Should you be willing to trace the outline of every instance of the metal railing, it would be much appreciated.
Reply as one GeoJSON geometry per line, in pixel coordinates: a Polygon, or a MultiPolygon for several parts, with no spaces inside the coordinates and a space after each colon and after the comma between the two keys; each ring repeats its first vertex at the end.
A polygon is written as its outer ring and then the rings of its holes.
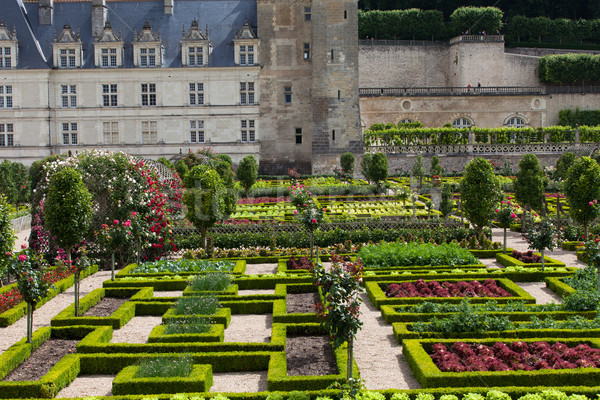
{"type": "Polygon", "coordinates": [[[438,96],[507,96],[530,95],[565,94],[573,94],[600,93],[600,86],[588,85],[582,85],[578,86],[540,86],[536,87],[514,86],[496,86],[474,87],[404,87],[382,88],[359,88],[359,97],[393,97],[438,96]]]}

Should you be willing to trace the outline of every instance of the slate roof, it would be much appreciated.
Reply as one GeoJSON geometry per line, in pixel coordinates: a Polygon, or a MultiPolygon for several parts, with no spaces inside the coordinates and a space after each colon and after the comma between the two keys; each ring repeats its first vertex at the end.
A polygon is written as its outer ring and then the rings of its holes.
{"type": "MultiPolygon", "coordinates": [[[[193,20],[197,20],[204,34],[208,25],[209,38],[213,46],[209,67],[225,67],[234,66],[234,52],[233,41],[235,29],[240,29],[246,20],[251,26],[256,27],[256,0],[175,0],[173,15],[164,15],[164,0],[108,0],[106,4],[107,8],[107,19],[111,24],[116,34],[122,33],[124,44],[124,69],[133,67],[132,43],[135,29],[139,35],[145,22],[149,21],[155,33],[160,32],[164,49],[162,67],[181,67],[180,41],[182,37],[182,30],[188,31],[193,20]]],[[[10,29],[15,25],[19,42],[19,69],[52,68],[52,44],[55,33],[60,34],[64,25],[69,24],[75,33],[79,33],[83,42],[84,58],[83,68],[94,68],[93,39],[91,32],[91,0],[86,0],[54,0],[53,26],[39,26],[38,21],[38,3],[19,0],[2,0],[2,10],[0,17],[10,29]]]]}

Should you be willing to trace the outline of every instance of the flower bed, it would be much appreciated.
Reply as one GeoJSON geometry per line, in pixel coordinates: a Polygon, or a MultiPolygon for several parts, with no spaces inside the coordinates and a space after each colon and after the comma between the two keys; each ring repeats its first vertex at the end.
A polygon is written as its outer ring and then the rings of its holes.
{"type": "Polygon", "coordinates": [[[394,297],[512,297],[510,293],[498,286],[495,280],[487,279],[482,283],[478,281],[461,281],[454,283],[433,281],[425,282],[422,278],[414,282],[403,282],[399,284],[391,283],[386,289],[385,294],[387,298],[394,297]]]}
{"type": "Polygon", "coordinates": [[[449,349],[444,343],[437,343],[432,346],[431,358],[442,372],[487,371],[517,371],[521,370],[528,371],[549,369],[600,368],[600,349],[590,347],[588,344],[579,344],[574,347],[570,347],[563,343],[557,342],[551,344],[545,341],[529,343],[518,341],[506,344],[498,341],[491,346],[477,343],[454,342],[449,349]]]}
{"type": "Polygon", "coordinates": [[[472,255],[468,250],[461,248],[458,244],[454,243],[437,245],[430,243],[421,244],[415,243],[410,243],[396,242],[394,243],[385,243],[378,245],[369,245],[362,248],[358,255],[361,259],[365,268],[376,268],[398,266],[429,266],[446,265],[450,266],[479,264],[479,260],[472,255]]]}
{"type": "Polygon", "coordinates": [[[541,263],[541,255],[534,254],[533,251],[530,250],[526,252],[520,252],[516,250],[513,250],[511,256],[516,259],[522,262],[527,264],[534,263],[541,263]]]}

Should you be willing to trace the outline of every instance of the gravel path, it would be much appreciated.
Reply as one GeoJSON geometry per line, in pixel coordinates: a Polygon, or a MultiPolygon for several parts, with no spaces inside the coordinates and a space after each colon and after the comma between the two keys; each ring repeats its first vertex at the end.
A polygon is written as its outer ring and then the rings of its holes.
{"type": "Polygon", "coordinates": [[[516,282],[517,285],[526,291],[536,299],[536,304],[561,303],[562,299],[548,288],[546,286],[544,282],[516,282]]]}
{"type": "Polygon", "coordinates": [[[267,371],[259,371],[255,372],[249,372],[241,373],[237,372],[233,373],[213,373],[213,385],[210,390],[212,392],[236,393],[249,392],[259,392],[267,390],[267,371]]]}
{"type": "Polygon", "coordinates": [[[271,338],[271,331],[273,319],[271,314],[250,314],[248,315],[232,315],[230,325],[225,329],[224,342],[269,342],[271,338]]]}
{"type": "Polygon", "coordinates": [[[246,270],[245,275],[267,274],[273,274],[277,273],[277,263],[268,263],[264,264],[246,264],[246,270]]]}
{"type": "Polygon", "coordinates": [[[112,382],[116,375],[89,375],[85,376],[78,376],[70,385],[58,392],[56,398],[72,398],[94,396],[112,396],[112,382]]]}
{"type": "Polygon", "coordinates": [[[113,337],[110,343],[135,343],[142,344],[147,342],[147,339],[153,329],[162,323],[162,316],[144,316],[142,317],[134,317],[120,329],[113,331],[113,337]]]}

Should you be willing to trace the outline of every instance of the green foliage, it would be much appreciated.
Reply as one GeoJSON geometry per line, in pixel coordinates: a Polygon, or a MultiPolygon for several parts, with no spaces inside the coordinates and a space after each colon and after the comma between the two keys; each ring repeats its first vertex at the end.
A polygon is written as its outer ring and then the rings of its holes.
{"type": "Polygon", "coordinates": [[[525,234],[525,237],[529,245],[529,248],[540,251],[547,249],[552,251],[557,245],[557,236],[556,228],[549,219],[543,219],[537,227],[536,225],[529,227],[525,234]]]}
{"type": "Polygon", "coordinates": [[[376,153],[372,156],[369,168],[369,172],[371,180],[376,184],[378,188],[385,184],[388,176],[388,170],[389,168],[387,156],[383,153],[376,153]]]}
{"type": "Polygon", "coordinates": [[[368,268],[385,268],[393,266],[426,266],[447,265],[451,266],[460,265],[478,264],[479,262],[468,250],[461,248],[458,244],[454,243],[436,245],[431,243],[424,243],[426,244],[394,242],[396,243],[385,243],[377,245],[368,245],[361,248],[358,255],[362,261],[364,266],[368,268]]]}
{"type": "Polygon", "coordinates": [[[0,164],[0,193],[2,193],[6,196],[8,203],[18,205],[29,201],[31,192],[28,170],[22,163],[5,160],[0,164]]]}
{"type": "Polygon", "coordinates": [[[421,154],[417,154],[415,161],[412,166],[411,173],[413,177],[418,178],[419,182],[419,186],[423,185],[422,184],[422,180],[424,176],[426,173],[423,162],[423,158],[421,154]]]}
{"type": "Polygon", "coordinates": [[[578,107],[576,110],[565,109],[559,111],[559,120],[558,125],[563,126],[568,126],[574,128],[580,125],[591,126],[595,126],[600,125],[600,110],[581,110],[580,111],[578,107]]]}
{"type": "Polygon", "coordinates": [[[180,298],[175,305],[174,309],[176,315],[214,315],[219,307],[219,303],[217,297],[213,295],[203,295],[201,296],[193,296],[180,298]]]}
{"type": "Polygon", "coordinates": [[[274,392],[270,391],[265,400],[284,400],[283,394],[278,392],[274,392]]]}
{"type": "Polygon", "coordinates": [[[196,276],[190,283],[189,287],[194,291],[222,291],[228,288],[231,284],[231,276],[223,273],[208,273],[208,274],[196,276]]]}
{"type": "Polygon", "coordinates": [[[439,210],[445,218],[453,211],[454,203],[452,199],[452,195],[451,186],[447,183],[443,183],[441,186],[441,201],[439,206],[439,210]]]}
{"type": "Polygon", "coordinates": [[[571,166],[575,161],[577,157],[574,153],[570,152],[564,152],[557,161],[556,166],[554,173],[554,178],[562,180],[566,179],[568,171],[571,166]]]}
{"type": "Polygon", "coordinates": [[[572,311],[586,311],[597,310],[600,302],[600,296],[597,292],[589,291],[578,291],[566,297],[563,301],[564,306],[565,310],[572,311]]]}
{"type": "Polygon", "coordinates": [[[288,400],[310,400],[310,398],[307,394],[306,392],[300,391],[291,391],[288,396],[288,400]]]}
{"type": "Polygon", "coordinates": [[[157,161],[165,166],[170,169],[172,169],[175,167],[173,163],[168,159],[165,157],[161,157],[157,159],[157,161]]]}
{"type": "Polygon", "coordinates": [[[340,165],[343,171],[352,175],[354,173],[355,163],[355,158],[354,154],[350,152],[347,152],[340,155],[340,165]]]}
{"type": "Polygon", "coordinates": [[[391,396],[390,400],[410,400],[410,398],[408,394],[404,392],[396,392],[391,396]]]}
{"type": "Polygon", "coordinates": [[[16,237],[13,230],[9,215],[9,208],[5,196],[0,193],[0,277],[4,276],[8,264],[12,258],[11,253],[12,253],[16,237]]]}
{"type": "Polygon", "coordinates": [[[218,272],[232,272],[235,265],[232,261],[227,260],[217,261],[181,259],[177,261],[167,260],[161,260],[153,262],[145,262],[135,267],[131,272],[134,273],[158,273],[169,272],[173,273],[190,272],[205,272],[209,271],[218,272]]]}
{"type": "Polygon", "coordinates": [[[165,334],[182,334],[205,333],[209,332],[211,324],[210,319],[203,317],[196,317],[192,316],[192,317],[168,319],[165,328],[165,334]]]}
{"type": "Polygon", "coordinates": [[[225,154],[217,154],[215,157],[215,159],[226,162],[228,164],[232,167],[233,163],[232,159],[229,155],[225,154]]]}
{"type": "Polygon", "coordinates": [[[9,267],[9,273],[17,278],[17,286],[22,297],[25,302],[31,304],[35,310],[35,304],[47,296],[53,285],[48,279],[45,279],[47,265],[43,258],[42,254],[29,249],[22,251],[14,257],[13,261],[9,267]]]}
{"type": "Polygon", "coordinates": [[[562,54],[560,55],[553,55],[541,57],[538,61],[538,76],[541,82],[546,83],[571,83],[587,81],[596,81],[600,80],[600,56],[588,54],[562,54]]]}
{"type": "Polygon", "coordinates": [[[244,190],[244,197],[247,197],[251,187],[255,183],[258,176],[258,163],[256,159],[253,155],[248,155],[242,159],[236,171],[236,177],[240,182],[244,190]]]}
{"type": "Polygon", "coordinates": [[[438,156],[434,155],[431,160],[430,173],[429,171],[430,177],[432,177],[436,175],[441,176],[442,171],[442,167],[440,163],[440,160],[438,156]]]}
{"type": "Polygon", "coordinates": [[[83,240],[89,228],[92,214],[92,196],[84,184],[80,174],[74,168],[65,168],[52,175],[49,184],[48,195],[45,202],[44,215],[46,223],[51,233],[56,236],[57,241],[66,249],[69,257],[71,249],[83,240]]]}
{"type": "Polygon", "coordinates": [[[371,176],[370,167],[372,163],[373,154],[369,153],[364,153],[360,164],[361,168],[361,171],[367,181],[369,182],[373,181],[372,177],[371,176]]]}
{"type": "Polygon", "coordinates": [[[600,165],[595,161],[588,157],[583,157],[576,160],[568,170],[563,189],[570,207],[570,217],[578,223],[584,225],[585,236],[587,236],[587,225],[597,217],[598,213],[594,200],[600,199],[600,165]]]}
{"type": "Polygon", "coordinates": [[[473,33],[480,32],[485,32],[490,34],[494,34],[502,28],[502,23],[503,13],[500,9],[493,7],[459,7],[450,16],[451,23],[454,35],[458,35],[469,30],[473,33]]]}
{"type": "Polygon", "coordinates": [[[184,355],[186,356],[166,357],[142,358],[138,364],[139,367],[137,372],[136,377],[140,378],[145,377],[188,377],[192,371],[193,361],[190,356],[184,355]]]}
{"type": "Polygon", "coordinates": [[[462,210],[469,221],[477,227],[479,232],[487,225],[492,218],[497,205],[500,200],[501,193],[499,180],[494,174],[492,165],[486,160],[482,158],[475,158],[466,165],[465,170],[465,174],[460,183],[461,205],[462,210]]]}
{"type": "Polygon", "coordinates": [[[525,154],[519,162],[519,170],[517,174],[517,178],[514,182],[515,197],[520,204],[524,206],[528,206],[534,209],[541,209],[544,196],[545,174],[541,166],[538,158],[533,154],[525,154]]]}
{"type": "Polygon", "coordinates": [[[401,10],[379,11],[380,10],[364,11],[359,10],[358,19],[359,38],[371,37],[381,39],[439,40],[448,38],[446,34],[446,26],[442,12],[435,10],[423,10],[407,7],[411,9],[401,10]]]}
{"type": "Polygon", "coordinates": [[[184,180],[189,170],[187,165],[183,159],[179,159],[175,164],[175,169],[179,175],[182,180],[184,180]]]}

